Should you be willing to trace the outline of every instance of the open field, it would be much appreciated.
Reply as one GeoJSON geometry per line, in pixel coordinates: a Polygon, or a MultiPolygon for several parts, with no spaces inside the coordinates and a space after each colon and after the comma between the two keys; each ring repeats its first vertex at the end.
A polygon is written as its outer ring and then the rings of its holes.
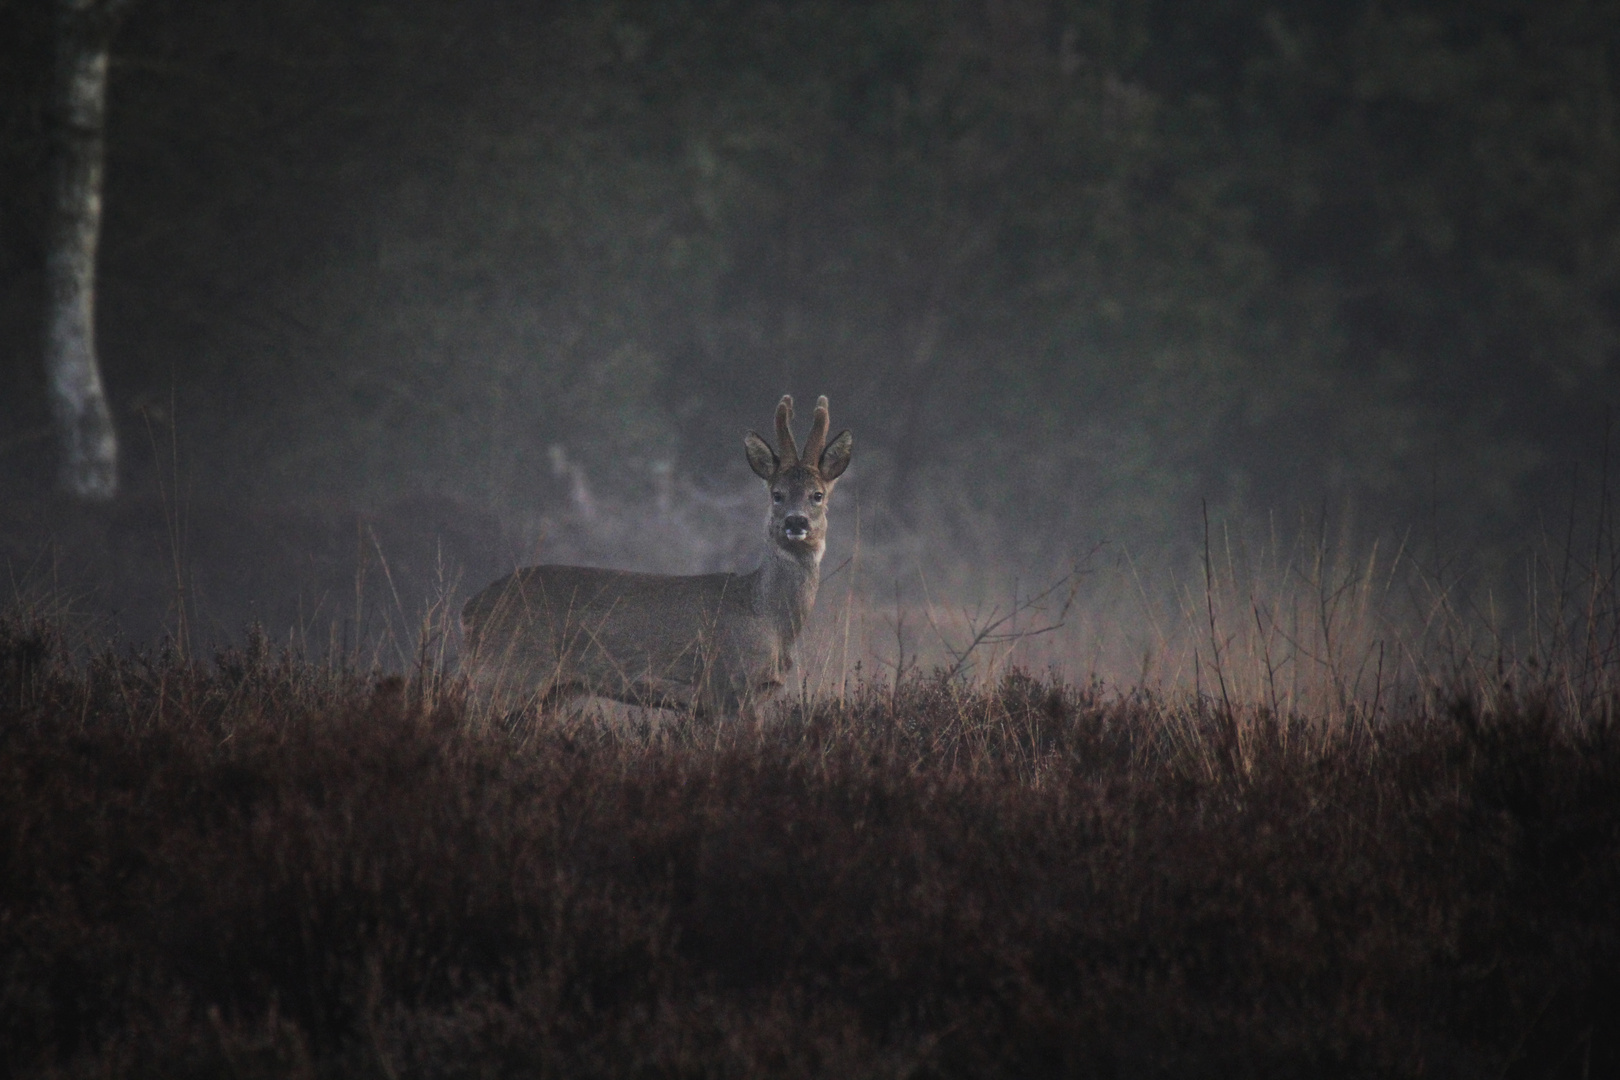
{"type": "Polygon", "coordinates": [[[725,4],[499,0],[0,0],[0,1078],[638,1076],[1620,1078],[1620,2],[1008,0],[729,0],[725,4]],[[633,701],[695,706],[689,715],[597,701],[497,715],[505,675],[543,696],[634,682],[633,701]],[[511,606],[468,601],[521,573],[511,606]],[[782,398],[800,401],[804,470],[782,398]]]}
{"type": "Polygon", "coordinates": [[[0,634],[0,1070],[12,1076],[1239,1075],[1599,1076],[1620,1069],[1620,735],[1610,702],[1572,720],[1567,700],[1551,693],[1408,697],[1367,713],[1274,715],[1265,706],[1065,684],[1007,669],[989,683],[907,674],[789,703],[763,728],[697,725],[675,717],[605,720],[591,710],[506,723],[471,715],[431,662],[406,676],[378,676],[281,655],[259,638],[217,657],[76,655],[46,627],[10,621],[0,634]]]}

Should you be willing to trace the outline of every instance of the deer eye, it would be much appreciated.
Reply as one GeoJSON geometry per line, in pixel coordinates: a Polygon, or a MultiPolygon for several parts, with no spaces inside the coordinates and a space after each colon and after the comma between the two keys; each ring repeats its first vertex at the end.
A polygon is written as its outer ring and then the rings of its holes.
{"type": "Polygon", "coordinates": [[[812,492],[811,501],[818,504],[824,501],[824,493],[820,491],[812,492]]]}
{"type": "Polygon", "coordinates": [[[773,502],[778,504],[784,502],[784,494],[779,491],[773,491],[772,496],[773,502]]]}

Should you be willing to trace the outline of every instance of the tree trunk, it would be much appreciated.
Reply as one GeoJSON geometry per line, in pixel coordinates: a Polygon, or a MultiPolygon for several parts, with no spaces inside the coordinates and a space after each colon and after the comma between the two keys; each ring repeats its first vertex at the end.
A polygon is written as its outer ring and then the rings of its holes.
{"type": "Polygon", "coordinates": [[[115,495],[117,484],[117,440],[95,352],[94,319],[96,255],[100,229],[103,174],[105,105],[113,19],[121,5],[89,0],[56,0],[56,78],[52,102],[55,141],[51,216],[46,255],[47,310],[45,320],[44,358],[59,446],[59,486],[70,495],[87,500],[105,500],[115,495]]]}

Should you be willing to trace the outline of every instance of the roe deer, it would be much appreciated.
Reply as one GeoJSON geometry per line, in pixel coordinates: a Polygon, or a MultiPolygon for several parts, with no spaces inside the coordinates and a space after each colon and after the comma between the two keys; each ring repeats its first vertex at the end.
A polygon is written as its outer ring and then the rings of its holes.
{"type": "Polygon", "coordinates": [[[791,649],[814,605],[825,544],[827,501],[851,457],[852,437],[846,430],[828,442],[828,399],[820,397],[802,455],[791,434],[792,399],[784,395],[775,412],[778,452],[752,430],[743,439],[748,464],[770,489],[763,563],[754,572],[674,576],[560,565],[524,567],[473,596],[461,612],[465,643],[463,666],[476,698],[504,711],[591,694],[641,706],[692,710],[700,715],[755,715],[756,707],[779,689],[792,665],[791,649]]]}

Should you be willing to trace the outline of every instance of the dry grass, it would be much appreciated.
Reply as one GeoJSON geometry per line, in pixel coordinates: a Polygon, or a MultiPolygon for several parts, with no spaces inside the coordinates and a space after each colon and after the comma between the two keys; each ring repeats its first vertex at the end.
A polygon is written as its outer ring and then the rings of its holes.
{"type": "Polygon", "coordinates": [[[750,1076],[1313,1075],[1594,1076],[1619,1069],[1620,733],[1602,708],[1574,717],[1557,693],[1391,699],[1359,719],[1198,697],[1063,683],[1004,665],[989,682],[901,672],[788,704],[763,728],[700,725],[676,716],[606,723],[590,711],[503,721],[470,716],[431,656],[405,676],[368,676],[275,653],[260,637],[207,663],[177,654],[77,658],[46,626],[12,622],[0,628],[0,1064],[5,1075],[750,1076]]]}

